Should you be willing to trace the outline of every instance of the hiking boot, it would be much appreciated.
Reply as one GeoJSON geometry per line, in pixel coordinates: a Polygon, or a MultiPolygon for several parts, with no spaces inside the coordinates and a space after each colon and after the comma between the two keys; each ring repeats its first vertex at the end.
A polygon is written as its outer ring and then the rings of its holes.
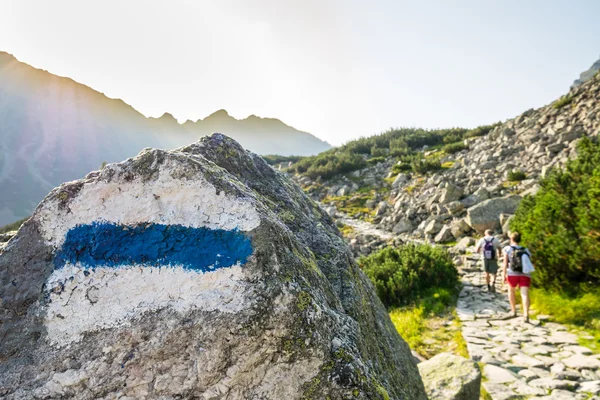
{"type": "Polygon", "coordinates": [[[487,284],[487,288],[488,292],[491,292],[491,288],[490,284],[487,284]]]}
{"type": "Polygon", "coordinates": [[[496,292],[495,285],[492,285],[491,288],[491,293],[495,293],[496,292]]]}
{"type": "Polygon", "coordinates": [[[524,317],[524,322],[526,323],[530,323],[530,321],[529,316],[525,316],[527,317],[524,317]]]}

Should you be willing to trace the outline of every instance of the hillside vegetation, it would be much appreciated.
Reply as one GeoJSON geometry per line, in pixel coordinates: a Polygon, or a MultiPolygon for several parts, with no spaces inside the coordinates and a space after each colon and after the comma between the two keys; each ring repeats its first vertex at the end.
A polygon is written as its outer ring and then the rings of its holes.
{"type": "Polygon", "coordinates": [[[600,282],[600,145],[585,137],[578,145],[578,159],[568,161],[564,169],[554,169],[540,183],[540,191],[534,196],[528,196],[523,199],[515,215],[511,228],[522,233],[523,241],[535,254],[537,269],[535,276],[536,283],[541,287],[568,292],[575,292],[581,289],[585,291],[598,286],[600,282]]]}
{"type": "Polygon", "coordinates": [[[422,152],[424,148],[440,149],[449,154],[468,148],[463,140],[484,135],[498,125],[494,124],[471,129],[458,128],[431,130],[412,128],[391,129],[378,135],[357,139],[337,148],[332,149],[315,156],[305,157],[292,166],[291,171],[316,179],[320,175],[323,179],[328,179],[336,175],[351,172],[365,167],[369,162],[382,161],[384,157],[391,156],[395,157],[405,165],[404,169],[422,173],[427,171],[441,168],[441,163],[436,159],[424,161],[422,152]]]}

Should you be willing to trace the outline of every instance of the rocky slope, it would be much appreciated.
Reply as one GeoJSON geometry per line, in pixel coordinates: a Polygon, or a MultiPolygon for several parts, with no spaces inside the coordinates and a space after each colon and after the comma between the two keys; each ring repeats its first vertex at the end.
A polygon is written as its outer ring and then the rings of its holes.
{"type": "Polygon", "coordinates": [[[600,69],[600,59],[599,59],[587,70],[581,73],[579,79],[575,80],[572,87],[576,87],[593,78],[595,74],[597,74],[600,69]]]}
{"type": "Polygon", "coordinates": [[[53,190],[0,254],[0,397],[7,399],[287,399],[426,399],[425,390],[407,344],[399,337],[370,282],[359,269],[331,219],[289,179],[224,135],[216,134],[174,151],[146,149],[137,156],[91,173],[81,180],[67,183],[53,190]]]}
{"type": "Polygon", "coordinates": [[[108,98],[103,94],[68,78],[59,77],[20,62],[9,54],[0,52],[0,187],[2,191],[0,198],[0,226],[28,216],[47,192],[62,182],[81,178],[89,171],[99,168],[102,162],[115,162],[136,154],[145,147],[172,148],[184,145],[213,132],[222,132],[236,139],[244,146],[260,154],[306,155],[319,153],[329,148],[328,144],[305,132],[298,131],[278,120],[253,116],[240,120],[231,117],[223,109],[201,120],[179,124],[172,115],[166,113],[160,118],[146,118],[122,100],[108,98]]]}
{"type": "Polygon", "coordinates": [[[394,161],[391,157],[374,166],[326,181],[315,181],[303,176],[295,177],[315,199],[327,202],[328,212],[334,216],[349,202],[364,197],[365,188],[371,188],[373,195],[364,204],[363,212],[356,215],[372,220],[381,229],[392,233],[396,236],[418,238],[444,243],[451,242],[475,233],[481,234],[487,227],[496,230],[506,229],[508,220],[515,211],[522,196],[536,192],[538,179],[546,175],[551,168],[562,166],[571,157],[576,157],[576,143],[584,137],[596,138],[600,131],[600,75],[573,89],[565,96],[551,104],[536,110],[530,110],[501,124],[484,136],[466,140],[467,149],[454,154],[445,154],[439,151],[425,151],[425,157],[440,156],[444,167],[441,171],[427,175],[404,173],[396,175],[391,172],[394,161]]]}

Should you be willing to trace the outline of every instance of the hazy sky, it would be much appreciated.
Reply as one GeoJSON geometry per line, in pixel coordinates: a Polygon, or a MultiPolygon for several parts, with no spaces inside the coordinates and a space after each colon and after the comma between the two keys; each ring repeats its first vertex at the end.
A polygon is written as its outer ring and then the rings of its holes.
{"type": "Polygon", "coordinates": [[[120,98],[148,116],[159,116],[168,111],[181,121],[199,119],[223,107],[238,119],[253,114],[265,117],[274,117],[335,144],[397,126],[442,127],[462,126],[471,127],[512,117],[532,107],[543,106],[566,92],[574,79],[600,57],[600,1],[504,0],[375,1],[327,0],[0,0],[0,50],[10,52],[22,61],[56,74],[72,78],[114,98],[120,98]]]}

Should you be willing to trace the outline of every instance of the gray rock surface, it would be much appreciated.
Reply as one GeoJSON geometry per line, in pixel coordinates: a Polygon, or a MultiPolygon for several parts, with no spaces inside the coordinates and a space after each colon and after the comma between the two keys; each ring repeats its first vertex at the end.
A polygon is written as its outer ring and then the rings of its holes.
{"type": "Polygon", "coordinates": [[[457,356],[450,353],[441,353],[428,360],[418,364],[419,371],[422,377],[428,396],[430,400],[478,400],[480,396],[481,376],[481,372],[478,365],[474,362],[463,357],[457,356]]]}
{"type": "Polygon", "coordinates": [[[500,214],[514,214],[521,199],[520,196],[513,195],[508,197],[488,199],[468,209],[467,212],[466,223],[476,231],[481,234],[487,229],[497,230],[501,229],[500,221],[499,218],[500,214]]]}
{"type": "Polygon", "coordinates": [[[289,179],[227,137],[216,134],[174,151],[146,149],[136,157],[89,174],[85,179],[63,184],[51,192],[0,256],[0,337],[0,397],[7,399],[302,399],[426,399],[423,385],[407,344],[400,338],[368,280],[359,269],[331,219],[289,179]],[[188,251],[195,256],[166,263],[175,253],[178,258],[188,251]],[[186,243],[188,235],[205,239],[186,243]],[[132,245],[124,249],[117,238],[132,245]]]}

